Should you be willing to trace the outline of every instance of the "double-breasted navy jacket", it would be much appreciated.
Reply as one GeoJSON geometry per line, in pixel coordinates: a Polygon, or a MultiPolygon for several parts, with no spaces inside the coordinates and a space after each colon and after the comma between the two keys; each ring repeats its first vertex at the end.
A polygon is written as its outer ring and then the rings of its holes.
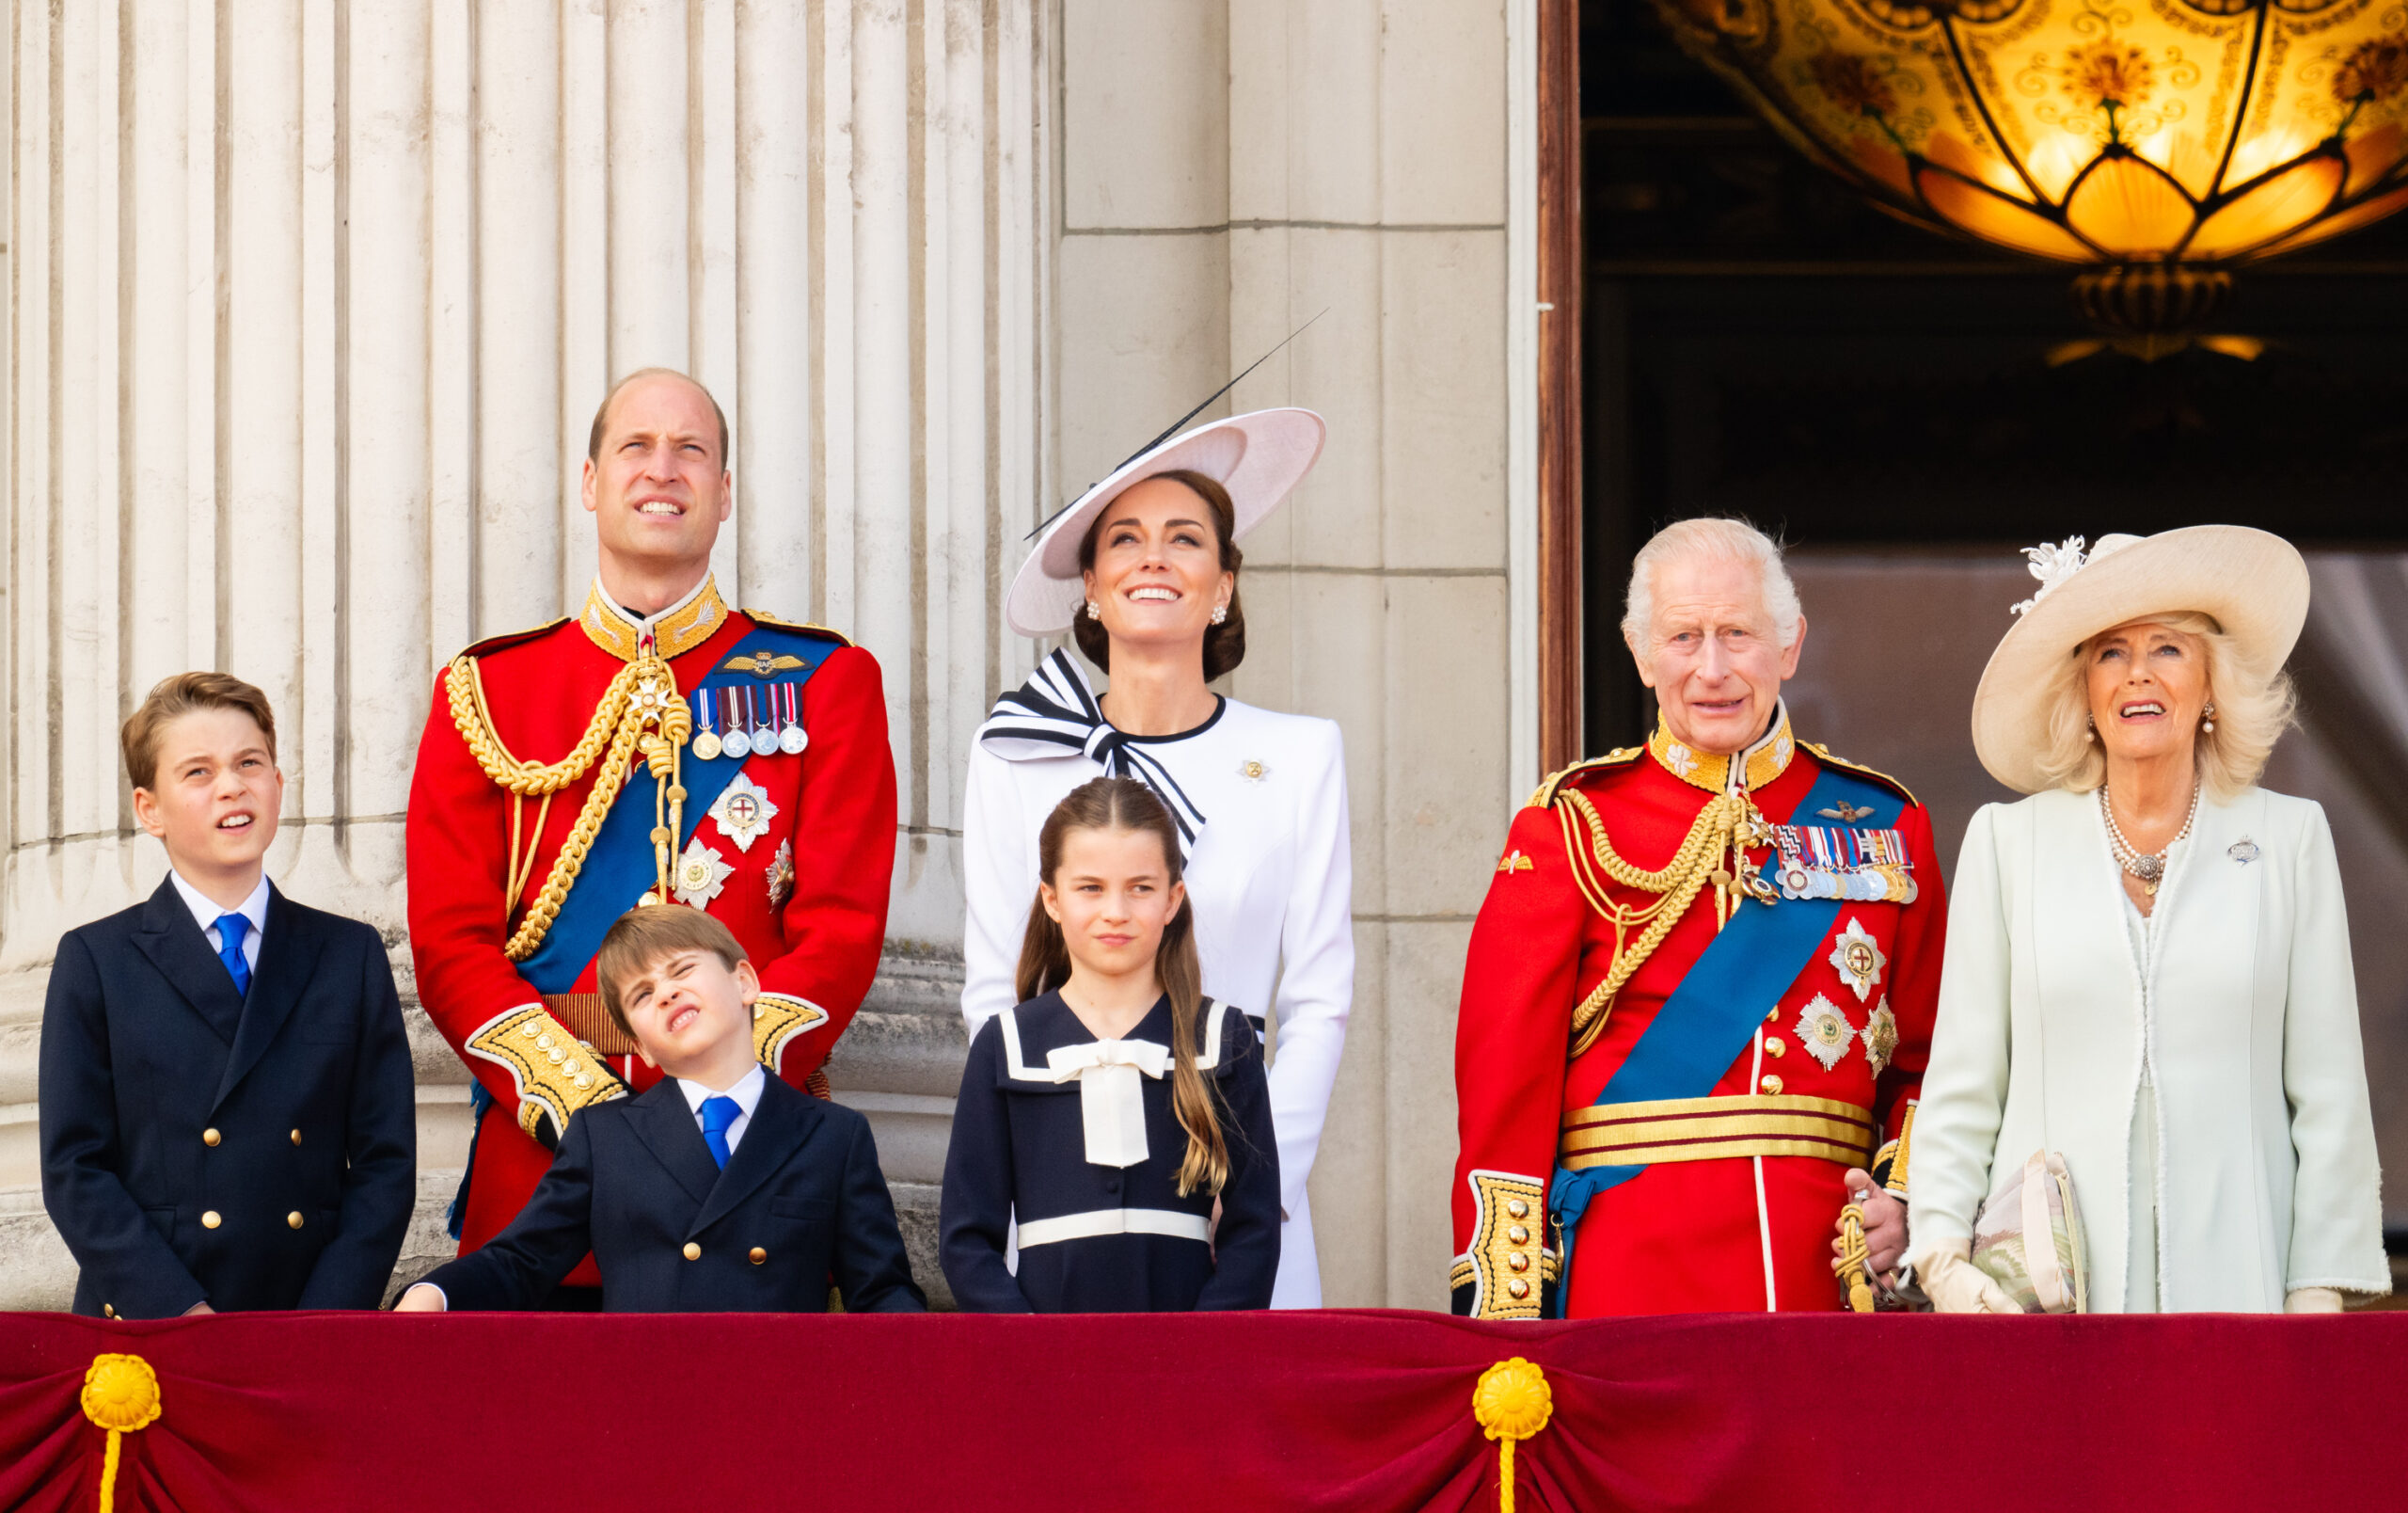
{"type": "Polygon", "coordinates": [[[532,1309],[591,1250],[600,1273],[604,1309],[610,1312],[824,1312],[832,1282],[848,1312],[915,1312],[927,1306],[911,1270],[867,1119],[769,1077],[724,1171],[718,1168],[677,1082],[667,1077],[639,1096],[591,1105],[573,1115],[551,1166],[516,1218],[483,1248],[438,1267],[423,1280],[441,1288],[452,1309],[532,1309]]]}
{"type": "Polygon", "coordinates": [[[245,997],[169,879],[144,903],[70,932],[61,939],[48,987],[40,1056],[39,1108],[45,1206],[81,1268],[72,1306],[77,1313],[132,1318],[174,1316],[205,1300],[215,1310],[375,1308],[390,1276],[415,1202],[415,1105],[411,1060],[387,950],[372,926],[297,904],[271,887],[257,966],[245,997]]]}
{"type": "MultiPolygon", "coordinates": [[[[1281,1221],[1277,1153],[1259,1044],[1244,1014],[1208,999],[1197,1016],[1197,1061],[1214,1096],[1230,1163],[1214,1226],[1215,1193],[1199,1188],[1181,1198],[1177,1180],[1189,1142],[1174,1110],[1171,1074],[1141,1079],[1148,1156],[1126,1169],[1088,1162],[1080,1084],[1048,1075],[1048,1052],[1098,1040],[1054,992],[995,1015],[974,1037],[958,1100],[942,1195],[941,1262],[961,1309],[976,1312],[1145,1312],[1269,1308],[1278,1262],[1281,1221]],[[1005,1243],[1017,1219],[1018,1274],[1006,1265],[1005,1243]]],[[[1171,1043],[1171,1009],[1164,996],[1124,1039],[1165,1047],[1171,1043]]]]}

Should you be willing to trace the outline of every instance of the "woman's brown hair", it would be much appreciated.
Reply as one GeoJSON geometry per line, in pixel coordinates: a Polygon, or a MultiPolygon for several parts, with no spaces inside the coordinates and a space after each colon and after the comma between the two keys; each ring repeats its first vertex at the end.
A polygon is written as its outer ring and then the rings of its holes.
{"type": "MultiPolygon", "coordinates": [[[[1218,1194],[1230,1175],[1228,1149],[1210,1086],[1196,1064],[1197,1020],[1202,1003],[1200,962],[1194,937],[1192,900],[1185,900],[1162,932],[1155,970],[1172,1009],[1173,1108],[1189,1140],[1177,1189],[1182,1198],[1198,1187],[1218,1194]]],[[[1168,883],[1182,881],[1182,858],[1172,816],[1153,792],[1136,779],[1099,776],[1071,790],[1046,819],[1039,835],[1039,876],[1050,885],[1057,879],[1067,836],[1079,831],[1147,832],[1161,841],[1168,883]]],[[[1041,894],[1032,905],[1016,979],[1019,998],[1024,1003],[1060,986],[1069,979],[1070,960],[1062,928],[1046,911],[1041,894]]]]}
{"type": "MultiPolygon", "coordinates": [[[[1232,589],[1225,621],[1207,627],[1202,650],[1203,677],[1208,683],[1239,667],[1245,652],[1244,620],[1236,580],[1244,556],[1234,540],[1234,504],[1221,482],[1194,470],[1179,470],[1151,476],[1178,481],[1204,501],[1213,524],[1221,567],[1232,575],[1232,589]]],[[[1080,650],[1098,667],[1109,673],[1110,637],[1101,621],[1087,616],[1083,609],[1073,620],[1073,634],[1080,650]]],[[[1079,562],[1083,573],[1093,569],[1098,535],[1111,511],[1108,505],[1090,526],[1080,545],[1079,562]]]]}

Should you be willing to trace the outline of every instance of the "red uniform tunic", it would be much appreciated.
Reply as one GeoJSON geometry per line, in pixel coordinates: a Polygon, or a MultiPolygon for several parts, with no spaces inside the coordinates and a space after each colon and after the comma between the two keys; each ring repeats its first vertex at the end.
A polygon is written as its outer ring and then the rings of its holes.
{"type": "MultiPolygon", "coordinates": [[[[1660,731],[1649,747],[1617,752],[1552,778],[1517,817],[1471,938],[1459,1017],[1456,1062],[1460,1150],[1452,1195],[1455,1309],[1490,1317],[1539,1316],[1542,1279],[1553,1281],[1558,1236],[1541,1230],[1566,1126],[1654,1142],[1639,1175],[1595,1194],[1573,1236],[1569,1316],[1843,1307],[1830,1260],[1833,1225],[1846,1201],[1843,1172],[1866,1163],[1878,1136],[1898,1142],[1925,1064],[1941,971],[1945,909],[1926,812],[1890,779],[1850,768],[1905,799],[1894,835],[1908,861],[1887,888],[1893,900],[1912,879],[1912,901],[1842,902],[1830,929],[1705,1099],[1632,1106],[1637,1121],[1604,1125],[1589,1109],[1719,932],[1717,886],[1705,885],[1613,1000],[1602,1032],[1576,1057],[1572,1050],[1575,1009],[1603,981],[1615,956],[1615,929],[1585,895],[1567,853],[1565,814],[1586,847],[1585,798],[1624,862],[1651,872],[1669,868],[1703,809],[1736,777],[1766,822],[1834,827],[1846,816],[1794,812],[1816,781],[1826,756],[1793,744],[1784,713],[1759,744],[1730,759],[1690,752],[1660,731]]],[[[1658,896],[1615,883],[1607,896],[1627,908],[1658,896]]],[[[1903,1190],[1903,1156],[1884,1144],[1893,1189],[1903,1190]]]]}
{"type": "MultiPolygon", "coordinates": [[[[730,928],[759,973],[765,997],[755,1019],[756,1047],[772,1071],[799,1086],[820,1067],[867,992],[879,963],[895,851],[896,788],[877,661],[832,632],[785,625],[726,607],[708,580],[690,598],[642,624],[594,590],[578,618],[470,647],[494,737],[518,761],[560,762],[587,731],[607,691],[650,633],[683,693],[722,666],[758,623],[835,643],[799,691],[805,750],[789,756],[776,746],[744,759],[739,774],[764,794],[721,815],[686,813],[691,847],[673,847],[673,861],[698,860],[689,897],[730,928]]],[[[462,1233],[462,1253],[478,1249],[516,1216],[552,1158],[547,1146],[577,1107],[653,1085],[660,1075],[630,1053],[599,1008],[592,960],[549,1005],[503,949],[543,888],[594,783],[591,769],[550,800],[519,799],[521,896],[509,906],[514,800],[474,756],[454,713],[449,673],[438,681],[415,771],[406,825],[409,924],[419,995],[427,1013],[494,1099],[477,1131],[462,1233]]],[[[590,1285],[599,1281],[589,1258],[566,1282],[590,1285]]],[[[640,901],[641,888],[606,901],[612,915],[640,901]]],[[[626,790],[615,803],[651,803],[626,790]]]]}

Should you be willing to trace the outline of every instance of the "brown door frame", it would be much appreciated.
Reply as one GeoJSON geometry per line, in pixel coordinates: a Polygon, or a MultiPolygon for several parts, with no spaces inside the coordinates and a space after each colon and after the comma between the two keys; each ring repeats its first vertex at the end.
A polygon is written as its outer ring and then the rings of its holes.
{"type": "Polygon", "coordinates": [[[1582,602],[1581,342],[1583,264],[1580,217],[1581,150],[1577,32],[1578,0],[1537,0],[1537,297],[1540,302],[1537,388],[1538,454],[1537,570],[1539,748],[1544,771],[1555,772],[1583,756],[1582,602]]]}

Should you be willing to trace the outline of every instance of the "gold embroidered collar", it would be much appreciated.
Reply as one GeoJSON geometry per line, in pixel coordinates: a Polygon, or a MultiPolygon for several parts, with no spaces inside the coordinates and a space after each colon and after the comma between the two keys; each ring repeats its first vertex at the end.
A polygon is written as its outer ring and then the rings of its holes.
{"type": "Polygon", "coordinates": [[[672,660],[700,645],[722,627],[729,612],[717,591],[714,578],[707,574],[699,585],[681,599],[653,616],[641,616],[616,603],[595,578],[578,620],[583,630],[598,645],[622,661],[632,661],[648,651],[672,660]]]}
{"type": "Polygon", "coordinates": [[[1780,776],[1793,761],[1796,749],[1784,701],[1777,705],[1776,718],[1769,731],[1739,755],[1730,756],[1695,751],[1673,738],[1661,719],[1648,744],[1650,752],[1659,765],[1692,786],[1715,793],[1758,790],[1780,776]]]}

